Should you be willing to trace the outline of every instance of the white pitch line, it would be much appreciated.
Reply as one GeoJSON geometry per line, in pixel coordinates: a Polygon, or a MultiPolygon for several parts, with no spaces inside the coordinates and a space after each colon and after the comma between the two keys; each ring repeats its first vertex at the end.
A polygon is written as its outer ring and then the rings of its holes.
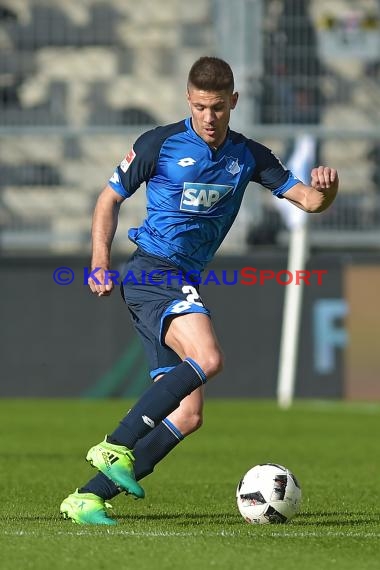
{"type": "MultiPolygon", "coordinates": [[[[245,532],[223,531],[201,531],[197,532],[175,531],[134,531],[118,529],[104,529],[106,534],[145,538],[149,537],[156,538],[167,538],[196,537],[200,536],[211,537],[233,537],[250,538],[245,532]]],[[[299,531],[271,532],[264,536],[279,538],[322,538],[327,537],[338,538],[342,537],[349,538],[372,539],[380,539],[380,532],[336,531],[330,531],[325,532],[309,531],[299,531]]],[[[23,530],[5,531],[1,532],[2,535],[15,537],[44,536],[44,538],[51,536],[101,536],[98,532],[100,528],[92,528],[92,530],[87,530],[83,529],[75,531],[52,531],[48,534],[43,531],[27,531],[23,530]]],[[[260,527],[252,524],[252,532],[254,528],[260,527]]]]}
{"type": "Polygon", "coordinates": [[[353,531],[355,532],[331,531],[323,532],[309,531],[304,532],[300,532],[290,533],[292,532],[276,533],[274,532],[270,534],[271,537],[282,538],[280,537],[289,538],[295,537],[297,538],[301,537],[310,538],[337,537],[354,538],[363,538],[380,539],[380,533],[374,532],[361,532],[353,531]]]}

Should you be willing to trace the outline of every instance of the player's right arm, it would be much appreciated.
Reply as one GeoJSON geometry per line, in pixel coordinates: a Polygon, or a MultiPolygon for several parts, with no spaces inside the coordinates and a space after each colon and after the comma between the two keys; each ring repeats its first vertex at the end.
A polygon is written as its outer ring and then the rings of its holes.
{"type": "Polygon", "coordinates": [[[98,197],[93,216],[92,229],[92,252],[91,271],[100,268],[94,275],[95,279],[90,276],[88,284],[92,292],[101,296],[109,296],[114,286],[111,276],[107,276],[106,271],[110,270],[111,260],[111,248],[114,236],[117,228],[120,206],[123,201],[133,195],[142,183],[148,180],[154,168],[161,143],[160,139],[156,135],[156,130],[151,130],[141,135],[113,173],[107,185],[98,197]]]}
{"type": "Polygon", "coordinates": [[[94,275],[96,280],[91,277],[88,280],[88,284],[92,292],[101,296],[106,296],[111,294],[114,285],[112,280],[104,272],[110,270],[111,262],[111,248],[113,239],[117,228],[120,205],[124,201],[124,197],[121,196],[108,184],[100,194],[97,200],[93,215],[92,228],[92,248],[91,271],[100,268],[94,275]]]}

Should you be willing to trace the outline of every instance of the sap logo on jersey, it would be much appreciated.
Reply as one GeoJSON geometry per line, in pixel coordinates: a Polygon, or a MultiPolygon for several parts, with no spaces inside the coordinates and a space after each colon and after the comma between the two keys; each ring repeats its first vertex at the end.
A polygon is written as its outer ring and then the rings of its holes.
{"type": "Polygon", "coordinates": [[[185,211],[203,213],[207,212],[228,193],[234,188],[233,186],[213,184],[193,183],[185,182],[183,188],[182,197],[181,199],[180,210],[185,211]]]}

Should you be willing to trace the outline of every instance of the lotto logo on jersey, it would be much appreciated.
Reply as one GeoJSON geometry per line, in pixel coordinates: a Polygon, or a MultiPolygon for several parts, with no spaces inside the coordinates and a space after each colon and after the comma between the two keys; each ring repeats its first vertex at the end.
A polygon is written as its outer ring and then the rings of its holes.
{"type": "Polygon", "coordinates": [[[185,182],[183,189],[180,206],[180,210],[191,212],[206,213],[227,194],[234,188],[233,186],[212,184],[193,183],[185,182]]]}
{"type": "Polygon", "coordinates": [[[133,149],[134,148],[132,148],[120,164],[120,168],[125,174],[134,159],[136,155],[133,149]]]}

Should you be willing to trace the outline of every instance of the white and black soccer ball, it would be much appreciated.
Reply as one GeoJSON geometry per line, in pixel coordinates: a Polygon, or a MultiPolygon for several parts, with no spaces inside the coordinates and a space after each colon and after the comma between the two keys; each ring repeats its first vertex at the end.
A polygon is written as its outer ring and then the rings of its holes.
{"type": "Polygon", "coordinates": [[[285,523],[289,521],[299,512],[301,501],[301,489],[299,483],[293,473],[284,466],[272,463],[267,463],[254,466],[243,476],[238,485],[236,492],[237,505],[241,515],[249,524],[285,523]]]}

